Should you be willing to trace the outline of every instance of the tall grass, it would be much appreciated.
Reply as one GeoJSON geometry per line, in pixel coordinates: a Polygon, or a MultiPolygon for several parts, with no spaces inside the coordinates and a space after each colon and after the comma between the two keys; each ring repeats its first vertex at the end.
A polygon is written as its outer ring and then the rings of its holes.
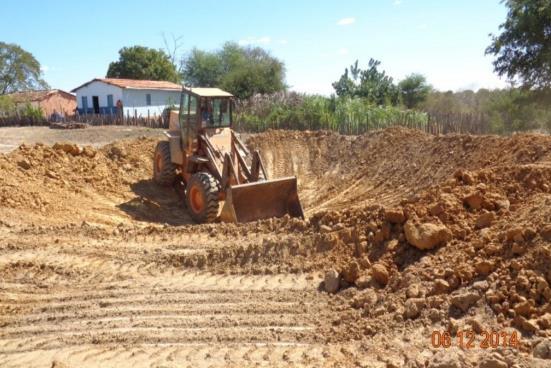
{"type": "Polygon", "coordinates": [[[428,116],[424,113],[413,111],[406,111],[396,107],[388,106],[381,107],[369,104],[366,100],[358,98],[341,98],[304,95],[290,93],[265,96],[256,96],[249,100],[239,103],[236,110],[236,124],[238,129],[243,131],[258,132],[271,129],[320,130],[320,129],[337,131],[343,134],[360,134],[370,130],[383,128],[397,125],[420,128],[424,128],[428,122],[428,116]]]}

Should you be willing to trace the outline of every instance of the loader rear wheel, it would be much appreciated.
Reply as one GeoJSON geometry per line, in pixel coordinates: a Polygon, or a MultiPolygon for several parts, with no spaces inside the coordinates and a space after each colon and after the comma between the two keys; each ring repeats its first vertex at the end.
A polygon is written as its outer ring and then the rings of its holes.
{"type": "Polygon", "coordinates": [[[154,181],[159,184],[164,186],[168,186],[172,185],[175,181],[176,177],[176,166],[172,163],[170,155],[170,146],[168,141],[162,141],[157,144],[154,155],[154,164],[153,162],[154,170],[154,181]]]}
{"type": "Polygon", "coordinates": [[[216,179],[209,173],[205,172],[200,172],[191,176],[186,188],[186,203],[191,216],[195,222],[200,223],[214,222],[218,215],[219,202],[218,201],[218,187],[216,179]]]}

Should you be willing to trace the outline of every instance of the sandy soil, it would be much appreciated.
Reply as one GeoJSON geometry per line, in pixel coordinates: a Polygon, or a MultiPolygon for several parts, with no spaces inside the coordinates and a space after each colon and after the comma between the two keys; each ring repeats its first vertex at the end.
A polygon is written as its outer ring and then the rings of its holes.
{"type": "Polygon", "coordinates": [[[76,143],[82,145],[91,145],[95,147],[101,146],[119,139],[136,138],[141,136],[156,137],[163,137],[162,130],[140,127],[113,126],[91,127],[84,129],[51,129],[47,127],[40,126],[38,127],[9,127],[0,129],[0,153],[6,153],[16,148],[21,144],[30,144],[41,143],[51,145],[57,142],[62,142],[66,141],[76,143]]]}
{"type": "MultiPolygon", "coordinates": [[[[320,367],[550,367],[551,357],[551,137],[541,135],[436,137],[405,129],[390,129],[352,138],[328,132],[269,132],[248,137],[249,146],[260,149],[271,177],[296,174],[307,220],[283,218],[244,224],[193,225],[176,191],[159,188],[151,180],[151,157],[158,135],[108,128],[75,133],[85,147],[68,144],[48,145],[50,132],[24,138],[26,142],[46,142],[35,146],[28,143],[0,157],[0,367],[226,367],[263,366],[320,367]],[[483,331],[518,334],[519,345],[481,348],[483,331]],[[449,349],[430,344],[433,331],[449,332],[453,340],[449,349]],[[473,347],[458,346],[457,332],[473,330],[477,336],[473,347]],[[97,147],[115,131],[128,139],[97,147]]],[[[1,142],[16,144],[13,138],[1,142]]]]}

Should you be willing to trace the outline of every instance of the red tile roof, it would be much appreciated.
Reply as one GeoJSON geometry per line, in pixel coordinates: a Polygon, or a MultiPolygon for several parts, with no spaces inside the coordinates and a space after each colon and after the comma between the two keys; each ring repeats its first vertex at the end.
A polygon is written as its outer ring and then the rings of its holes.
{"type": "Polygon", "coordinates": [[[74,92],[79,89],[95,81],[101,82],[116,86],[121,88],[130,89],[157,90],[182,90],[182,86],[178,84],[172,82],[164,81],[140,80],[129,79],[107,78],[96,78],[72,90],[74,92]]]}
{"type": "Polygon", "coordinates": [[[55,89],[53,90],[47,90],[27,91],[17,92],[6,95],[10,96],[15,103],[24,103],[31,102],[40,101],[52,95],[56,94],[60,94],[67,98],[76,99],[74,95],[69,93],[62,90],[55,89]]]}

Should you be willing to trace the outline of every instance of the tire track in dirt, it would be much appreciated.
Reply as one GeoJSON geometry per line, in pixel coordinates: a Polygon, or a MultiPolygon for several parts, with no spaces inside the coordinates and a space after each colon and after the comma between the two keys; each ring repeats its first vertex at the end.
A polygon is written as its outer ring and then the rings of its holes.
{"type": "MultiPolygon", "coordinates": [[[[10,288],[1,301],[0,307],[18,309],[17,315],[4,317],[0,321],[3,327],[0,333],[0,365],[4,367],[51,366],[54,357],[64,356],[66,364],[80,367],[92,362],[115,366],[127,360],[120,356],[130,351],[120,349],[120,344],[133,346],[132,352],[139,352],[141,364],[148,361],[150,367],[156,361],[165,361],[169,355],[180,362],[200,366],[200,362],[212,360],[210,364],[257,360],[268,362],[275,356],[287,356],[289,364],[310,361],[308,353],[316,343],[321,350],[320,340],[316,335],[317,321],[327,310],[326,300],[315,291],[310,277],[284,275],[262,276],[227,276],[198,272],[183,272],[180,276],[166,278],[162,276],[150,277],[138,280],[106,283],[73,285],[69,287],[51,285],[46,291],[10,288]],[[218,354],[223,345],[226,349],[221,360],[213,355],[218,354]],[[234,352],[227,348],[228,344],[240,347],[234,352]],[[79,354],[79,349],[85,349],[87,355],[79,354]],[[163,351],[157,345],[166,346],[163,351]],[[43,358],[51,355],[51,360],[43,358]]],[[[318,363],[324,357],[314,353],[318,363]]]]}
{"type": "MultiPolygon", "coordinates": [[[[510,189],[510,211],[514,214],[522,198],[537,198],[521,189],[529,186],[548,194],[549,174],[543,168],[518,166],[540,162],[551,154],[548,137],[521,135],[509,138],[460,136],[436,137],[403,129],[390,129],[352,138],[325,132],[268,132],[250,138],[251,148],[261,148],[270,177],[297,175],[301,200],[309,217],[306,221],[286,218],[239,225],[217,224],[191,226],[176,194],[151,183],[151,157],[155,139],[120,142],[79,155],[45,146],[24,147],[0,158],[0,312],[0,367],[128,367],[359,366],[400,366],[424,349],[432,326],[427,307],[416,321],[403,321],[405,284],[416,282],[428,290],[434,278],[465,263],[467,243],[458,238],[447,254],[428,253],[419,261],[405,241],[401,224],[388,225],[383,208],[367,208],[371,204],[395,206],[404,197],[420,196],[406,206],[417,203],[423,216],[451,190],[456,200],[445,215],[461,215],[466,234],[475,237],[475,212],[466,211],[460,200],[467,193],[454,176],[457,169],[470,170],[474,186],[499,195],[510,189]],[[332,267],[341,274],[358,266],[364,277],[372,277],[374,262],[389,268],[390,283],[384,288],[372,284],[378,305],[367,305],[367,299],[353,307],[360,290],[349,288],[332,297],[318,291],[321,273],[332,267]],[[503,174],[505,183],[518,184],[519,191],[495,185],[503,174]],[[483,173],[481,167],[516,166],[513,172],[501,169],[483,173]],[[445,193],[430,191],[451,179],[445,193]],[[376,240],[377,233],[384,235],[382,241],[376,240]]],[[[507,214],[501,214],[490,235],[507,231],[507,214]]],[[[549,197],[525,209],[535,209],[539,219],[549,218],[542,203],[549,197]]],[[[426,222],[442,221],[459,231],[459,222],[424,217],[426,222]]],[[[534,222],[532,212],[526,213],[519,226],[534,222]]],[[[446,299],[442,299],[440,315],[449,316],[446,299]]],[[[428,366],[424,358],[417,366],[428,366]]]]}
{"type": "MultiPolygon", "coordinates": [[[[316,291],[321,280],[319,274],[248,274],[228,275],[188,269],[171,263],[171,257],[203,255],[210,250],[233,246],[232,235],[180,232],[145,234],[140,230],[115,229],[114,235],[98,227],[85,225],[64,229],[30,227],[1,229],[6,236],[0,244],[4,250],[0,265],[3,280],[0,284],[0,367],[51,367],[56,360],[70,367],[95,366],[157,366],[171,361],[177,366],[240,366],[254,364],[272,366],[318,366],[334,355],[340,355],[338,348],[329,353],[318,330],[330,314],[327,296],[316,291]]],[[[262,244],[265,237],[254,232],[243,238],[242,246],[262,244]]]]}
{"type": "MultiPolygon", "coordinates": [[[[145,344],[138,348],[129,346],[113,345],[104,347],[90,346],[71,347],[61,352],[49,350],[40,350],[40,357],[47,361],[59,362],[66,366],[93,367],[101,366],[106,367],[239,367],[247,366],[270,367],[318,367],[327,363],[329,355],[332,361],[345,361],[347,356],[340,351],[340,347],[335,345],[303,344],[291,345],[283,343],[269,344],[252,344],[248,343],[232,344],[175,343],[173,344],[145,344]]],[[[31,354],[14,355],[10,360],[6,361],[6,367],[41,367],[34,364],[38,356],[31,354]]]]}

